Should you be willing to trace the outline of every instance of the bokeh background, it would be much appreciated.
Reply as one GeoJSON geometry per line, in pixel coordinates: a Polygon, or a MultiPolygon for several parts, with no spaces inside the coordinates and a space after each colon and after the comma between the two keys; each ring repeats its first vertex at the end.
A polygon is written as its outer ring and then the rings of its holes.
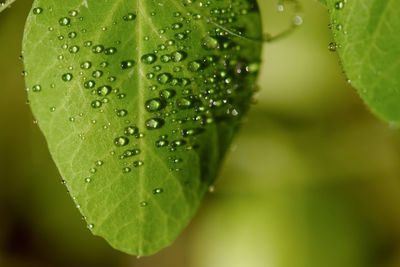
{"type": "MultiPolygon", "coordinates": [[[[0,267],[92,267],[315,267],[400,267],[400,132],[375,118],[364,105],[353,88],[347,84],[335,54],[326,49],[332,37],[328,27],[328,12],[313,0],[301,0],[304,24],[286,38],[265,45],[263,69],[259,80],[260,90],[256,97],[257,101],[247,116],[222,169],[213,193],[208,194],[200,211],[175,243],[154,256],[137,259],[114,250],[101,239],[90,234],[68,195],[48,152],[45,141],[36,125],[27,104],[21,72],[23,68],[19,59],[24,22],[33,1],[20,0],[0,15],[0,267]]],[[[276,0],[261,0],[265,31],[274,35],[288,27],[293,13],[290,7],[284,12],[277,12],[276,0]]]]}

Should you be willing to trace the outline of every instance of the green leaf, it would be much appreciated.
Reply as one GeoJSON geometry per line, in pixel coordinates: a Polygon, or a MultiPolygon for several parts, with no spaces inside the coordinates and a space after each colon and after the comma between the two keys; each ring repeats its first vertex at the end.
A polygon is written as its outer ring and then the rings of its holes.
{"type": "Polygon", "coordinates": [[[381,118],[387,121],[395,123],[400,122],[400,37],[400,6],[397,1],[367,0],[350,0],[344,1],[328,0],[328,7],[330,12],[332,27],[336,44],[331,44],[331,49],[335,49],[336,45],[345,72],[350,82],[358,91],[361,96],[374,113],[381,118]]]}
{"type": "Polygon", "coordinates": [[[36,0],[27,21],[23,46],[27,88],[32,110],[47,140],[50,151],[70,193],[93,233],[106,239],[113,247],[130,254],[149,255],[172,243],[196,212],[204,195],[215,179],[222,160],[239,125],[240,119],[248,108],[255,87],[262,45],[262,35],[260,15],[255,0],[221,0],[215,1],[173,0],[59,0],[36,0]]]}
{"type": "Polygon", "coordinates": [[[327,0],[315,0],[318,2],[326,6],[327,4],[327,0]]]}

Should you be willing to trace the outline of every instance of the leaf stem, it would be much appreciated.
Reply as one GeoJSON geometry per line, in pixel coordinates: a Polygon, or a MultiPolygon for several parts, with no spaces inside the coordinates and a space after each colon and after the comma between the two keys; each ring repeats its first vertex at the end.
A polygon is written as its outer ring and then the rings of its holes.
{"type": "Polygon", "coordinates": [[[1,12],[7,8],[11,6],[11,4],[15,2],[17,0],[6,0],[5,2],[0,4],[0,12],[1,12]]]}

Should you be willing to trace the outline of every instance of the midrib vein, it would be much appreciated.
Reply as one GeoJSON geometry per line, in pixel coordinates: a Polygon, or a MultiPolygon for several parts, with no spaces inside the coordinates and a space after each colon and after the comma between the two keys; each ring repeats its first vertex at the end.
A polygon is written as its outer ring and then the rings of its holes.
{"type": "MultiPolygon", "coordinates": [[[[135,204],[139,206],[137,229],[138,245],[139,243],[137,256],[141,256],[142,254],[143,243],[142,226],[144,214],[143,213],[142,208],[139,203],[143,201],[143,168],[139,167],[138,176],[139,183],[138,188],[138,196],[139,202],[135,204]]],[[[142,65],[138,64],[137,73],[137,82],[138,98],[137,98],[139,113],[138,119],[138,123],[139,127],[143,127],[144,123],[144,119],[142,115],[144,112],[144,106],[143,99],[144,97],[142,87],[144,73],[143,72],[142,65]]],[[[143,37],[142,20],[141,16],[145,17],[146,15],[145,11],[142,9],[141,0],[137,0],[138,24],[137,22],[138,32],[136,41],[137,43],[137,59],[139,64],[140,57],[143,51],[143,37]]],[[[145,156],[146,150],[142,149],[142,157],[146,158],[145,156]]],[[[143,144],[143,138],[141,138],[139,142],[141,148],[143,144]]]]}

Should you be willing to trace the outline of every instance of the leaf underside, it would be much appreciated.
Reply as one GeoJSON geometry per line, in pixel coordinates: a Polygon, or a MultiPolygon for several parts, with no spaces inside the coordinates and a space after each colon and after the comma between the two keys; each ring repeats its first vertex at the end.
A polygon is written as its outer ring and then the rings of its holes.
{"type": "Polygon", "coordinates": [[[139,256],[152,254],[172,243],[193,216],[209,186],[214,181],[222,159],[238,127],[241,118],[248,108],[255,86],[260,60],[262,31],[259,11],[255,0],[213,0],[209,1],[181,0],[36,0],[26,23],[23,46],[27,91],[32,110],[45,137],[54,160],[74,201],[86,220],[92,232],[104,238],[116,249],[139,256]]]}
{"type": "Polygon", "coordinates": [[[396,124],[400,122],[400,26],[400,6],[398,1],[390,0],[349,0],[345,1],[329,0],[326,2],[330,12],[332,28],[338,51],[344,70],[350,82],[357,90],[366,103],[377,116],[385,120],[396,124]]]}

